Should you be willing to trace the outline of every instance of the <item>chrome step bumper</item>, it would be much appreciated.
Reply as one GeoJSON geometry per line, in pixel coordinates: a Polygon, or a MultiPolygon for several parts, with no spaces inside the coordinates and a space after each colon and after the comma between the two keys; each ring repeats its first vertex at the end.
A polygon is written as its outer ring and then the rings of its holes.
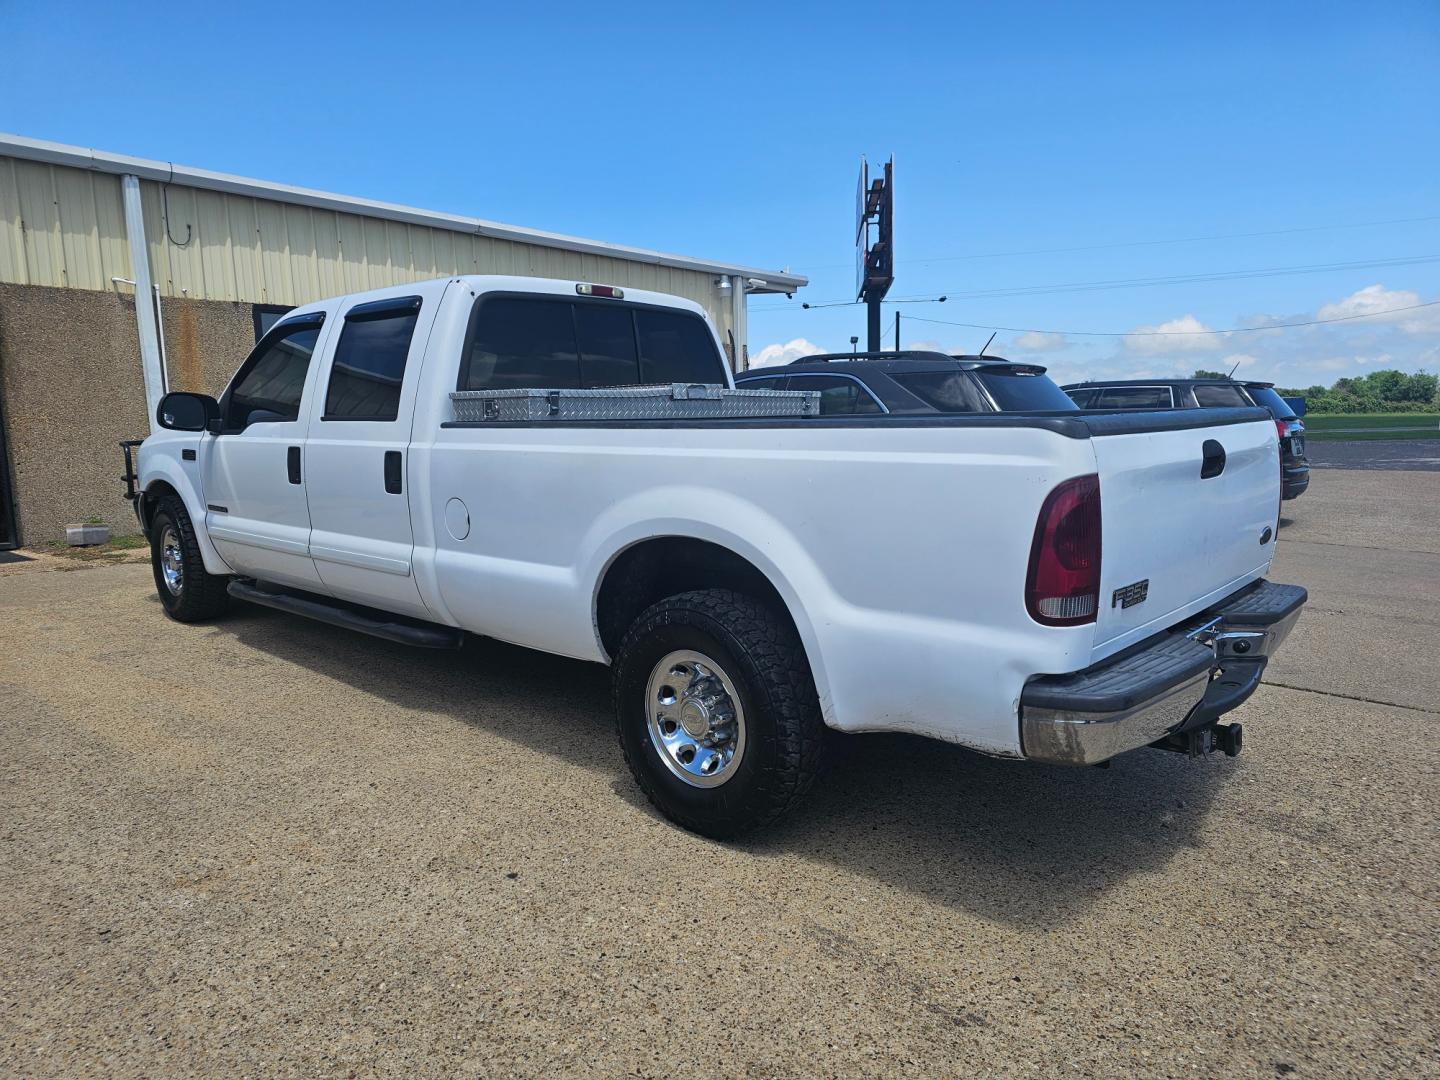
{"type": "Polygon", "coordinates": [[[1157,743],[1173,735],[1204,728],[1245,701],[1258,686],[1266,663],[1292,630],[1308,597],[1304,588],[1262,581],[1250,584],[1192,620],[1080,672],[1031,678],[1022,692],[1020,713],[1022,748],[1027,758],[1053,763],[1083,765],[1097,764],[1124,752],[1157,743]]]}

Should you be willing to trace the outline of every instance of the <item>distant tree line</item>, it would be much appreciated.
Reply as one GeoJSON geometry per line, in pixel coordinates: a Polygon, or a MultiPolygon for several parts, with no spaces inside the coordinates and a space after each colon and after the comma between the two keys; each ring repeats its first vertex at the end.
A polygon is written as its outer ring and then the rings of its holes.
{"type": "MultiPolygon", "coordinates": [[[[1440,381],[1436,375],[1423,372],[1408,374],[1398,370],[1388,369],[1372,372],[1357,378],[1341,378],[1329,387],[1314,385],[1307,388],[1276,388],[1282,396],[1298,396],[1306,398],[1307,413],[1440,412],[1440,381]]],[[[1226,373],[1200,370],[1195,373],[1195,378],[1224,378],[1226,373]]]]}

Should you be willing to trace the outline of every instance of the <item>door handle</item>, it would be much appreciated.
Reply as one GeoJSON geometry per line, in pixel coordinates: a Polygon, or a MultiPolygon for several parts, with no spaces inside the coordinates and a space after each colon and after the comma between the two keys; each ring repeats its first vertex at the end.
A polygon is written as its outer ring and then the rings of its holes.
{"type": "Polygon", "coordinates": [[[384,457],[384,484],[386,492],[392,494],[402,494],[402,456],[400,451],[386,451],[384,457]]]}
{"type": "Polygon", "coordinates": [[[287,467],[289,483],[297,486],[302,482],[301,471],[301,448],[297,446],[290,446],[287,453],[287,467]]]}
{"type": "Polygon", "coordinates": [[[1202,453],[1202,467],[1200,475],[1202,479],[1218,476],[1223,472],[1226,461],[1226,455],[1223,447],[1217,440],[1208,439],[1203,442],[1202,453]]]}

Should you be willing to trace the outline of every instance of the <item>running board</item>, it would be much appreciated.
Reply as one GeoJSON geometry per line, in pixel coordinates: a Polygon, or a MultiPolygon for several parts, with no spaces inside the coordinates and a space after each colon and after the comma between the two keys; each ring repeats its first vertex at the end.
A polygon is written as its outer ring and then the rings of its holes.
{"type": "Polygon", "coordinates": [[[302,616],[334,626],[352,630],[402,644],[431,649],[460,649],[466,636],[462,630],[437,624],[405,619],[388,613],[351,606],[340,601],[285,592],[249,580],[232,579],[226,589],[232,597],[302,616]]]}

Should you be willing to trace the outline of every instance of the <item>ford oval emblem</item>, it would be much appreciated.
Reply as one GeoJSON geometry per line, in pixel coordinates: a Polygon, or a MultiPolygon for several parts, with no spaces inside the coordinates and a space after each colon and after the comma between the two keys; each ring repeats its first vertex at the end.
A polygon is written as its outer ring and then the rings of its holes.
{"type": "Polygon", "coordinates": [[[1263,546],[1269,543],[1273,534],[1273,530],[1267,526],[1263,531],[1260,537],[1259,544],[1263,546]]]}

